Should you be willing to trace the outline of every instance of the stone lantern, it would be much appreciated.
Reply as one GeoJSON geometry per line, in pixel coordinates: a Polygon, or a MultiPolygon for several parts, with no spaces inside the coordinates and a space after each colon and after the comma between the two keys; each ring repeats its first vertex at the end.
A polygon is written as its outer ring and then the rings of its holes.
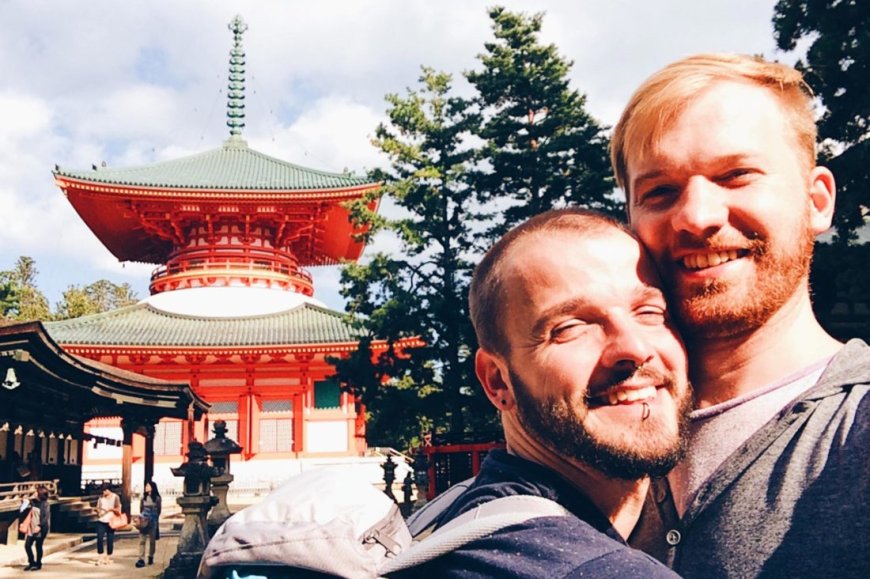
{"type": "Polygon", "coordinates": [[[382,465],[384,472],[385,494],[395,502],[397,502],[392,488],[393,483],[395,482],[396,476],[395,472],[398,465],[393,461],[392,456],[388,455],[387,459],[382,465]]]}
{"type": "Polygon", "coordinates": [[[180,466],[170,469],[175,476],[184,477],[183,495],[176,500],[185,516],[178,543],[177,550],[164,574],[164,579],[173,579],[186,578],[195,576],[198,565],[208,541],[206,516],[210,508],[217,502],[217,498],[211,495],[211,480],[219,471],[207,462],[207,456],[203,443],[193,440],[188,445],[187,461],[180,466]]]}
{"type": "Polygon", "coordinates": [[[223,522],[232,515],[228,507],[227,497],[229,485],[234,479],[230,472],[230,455],[242,453],[243,448],[226,436],[227,429],[225,420],[216,420],[213,427],[214,437],[204,444],[205,450],[211,458],[212,465],[220,472],[211,479],[212,491],[218,501],[210,513],[207,520],[209,536],[213,535],[223,522]]]}

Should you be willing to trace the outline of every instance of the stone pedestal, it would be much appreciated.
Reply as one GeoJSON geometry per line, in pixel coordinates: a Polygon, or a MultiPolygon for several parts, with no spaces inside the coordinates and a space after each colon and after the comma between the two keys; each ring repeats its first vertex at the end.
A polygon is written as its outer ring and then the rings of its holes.
{"type": "Polygon", "coordinates": [[[211,495],[211,478],[218,475],[220,471],[207,463],[205,450],[202,444],[193,439],[188,446],[187,461],[179,467],[170,469],[175,476],[184,477],[183,495],[176,500],[182,508],[184,521],[178,543],[176,555],[172,557],[163,577],[169,579],[194,578],[201,558],[209,539],[206,518],[210,509],[217,502],[217,498],[211,495]]]}
{"type": "Polygon", "coordinates": [[[177,553],[172,558],[168,567],[163,575],[164,579],[183,579],[195,577],[202,555],[209,540],[207,529],[206,515],[211,507],[218,501],[214,496],[182,496],[177,499],[177,503],[181,506],[184,520],[178,542],[177,553]]]}
{"type": "MultiPolygon", "coordinates": [[[[16,545],[18,541],[18,534],[19,536],[18,528],[21,521],[19,517],[15,517],[3,533],[4,544],[11,546],[16,545]]],[[[1,529],[4,527],[0,526],[0,528],[1,529]]]]}
{"type": "Polygon", "coordinates": [[[215,506],[211,510],[207,522],[209,536],[213,536],[217,530],[232,514],[228,507],[227,497],[229,486],[234,479],[233,475],[226,473],[211,479],[212,488],[212,492],[216,500],[215,506]]]}
{"type": "Polygon", "coordinates": [[[212,492],[217,498],[217,504],[212,510],[208,518],[208,528],[209,536],[213,536],[217,530],[232,514],[228,506],[227,497],[229,486],[234,479],[230,472],[230,456],[242,452],[243,448],[234,441],[226,437],[227,428],[224,420],[216,420],[213,429],[215,436],[204,444],[204,448],[210,457],[216,474],[211,479],[212,492]]]}

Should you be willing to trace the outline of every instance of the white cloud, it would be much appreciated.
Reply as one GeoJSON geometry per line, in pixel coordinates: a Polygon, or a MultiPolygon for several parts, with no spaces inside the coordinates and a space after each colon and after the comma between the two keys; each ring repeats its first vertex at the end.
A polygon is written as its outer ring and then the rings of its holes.
{"type": "Polygon", "coordinates": [[[309,167],[340,173],[346,169],[358,174],[383,162],[377,151],[370,143],[375,127],[384,117],[370,108],[347,97],[331,95],[315,101],[289,126],[276,128],[270,140],[249,137],[250,146],[265,153],[309,167]]]}

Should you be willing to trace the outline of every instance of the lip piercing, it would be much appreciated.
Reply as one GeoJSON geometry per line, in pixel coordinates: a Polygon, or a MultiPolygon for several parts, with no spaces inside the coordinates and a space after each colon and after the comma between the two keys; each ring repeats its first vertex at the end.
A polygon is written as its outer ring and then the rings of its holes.
{"type": "Polygon", "coordinates": [[[642,420],[645,420],[644,421],[649,418],[651,412],[648,403],[644,402],[642,404],[642,420]]]}

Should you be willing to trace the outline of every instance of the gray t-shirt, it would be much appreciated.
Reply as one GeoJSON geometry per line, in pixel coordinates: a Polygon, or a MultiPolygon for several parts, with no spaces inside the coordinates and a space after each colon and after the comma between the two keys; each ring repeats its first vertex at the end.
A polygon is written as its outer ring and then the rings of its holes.
{"type": "Polygon", "coordinates": [[[706,408],[693,411],[690,416],[689,437],[689,452],[686,458],[675,467],[668,476],[670,487],[678,514],[682,516],[700,487],[731,454],[787,404],[815,385],[829,362],[828,358],[805,368],[772,384],[742,396],[706,408]]]}

